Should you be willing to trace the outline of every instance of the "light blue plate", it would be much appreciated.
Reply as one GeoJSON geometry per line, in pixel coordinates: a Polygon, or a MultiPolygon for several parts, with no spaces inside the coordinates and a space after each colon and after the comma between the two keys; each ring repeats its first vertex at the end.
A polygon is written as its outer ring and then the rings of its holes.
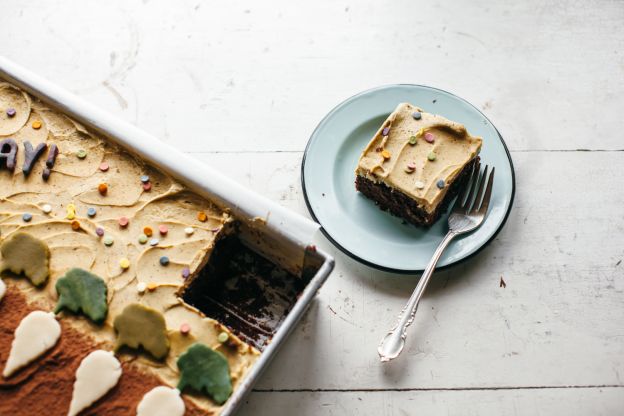
{"type": "Polygon", "coordinates": [[[355,188],[355,170],[360,154],[381,124],[400,102],[409,102],[429,112],[439,114],[451,120],[464,124],[472,135],[481,136],[484,141],[480,155],[482,166],[487,164],[496,168],[495,180],[488,216],[482,226],[474,232],[452,242],[438,264],[438,268],[456,263],[476,253],[495,237],[504,224],[512,206],[515,189],[514,171],[510,155],[500,133],[479,110],[466,101],[450,93],[435,88],[417,85],[390,85],[366,91],[346,100],[331,111],[320,123],[310,138],[304,155],[302,167],[302,182],[306,203],[311,214],[321,225],[323,233],[340,249],[350,256],[367,265],[392,272],[415,273],[422,271],[447,230],[447,213],[430,228],[419,228],[404,224],[402,220],[379,209],[373,202],[357,192],[355,188]]]}

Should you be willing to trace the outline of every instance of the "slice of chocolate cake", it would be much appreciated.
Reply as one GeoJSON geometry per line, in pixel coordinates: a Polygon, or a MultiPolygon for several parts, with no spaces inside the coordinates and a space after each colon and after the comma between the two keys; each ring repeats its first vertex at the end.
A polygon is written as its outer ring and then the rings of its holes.
{"type": "Polygon", "coordinates": [[[362,153],[356,171],[356,189],[376,203],[380,208],[417,226],[429,226],[435,222],[460,190],[478,156],[482,143],[482,138],[469,135],[464,126],[440,116],[428,113],[408,103],[401,103],[387,118],[362,153]]]}

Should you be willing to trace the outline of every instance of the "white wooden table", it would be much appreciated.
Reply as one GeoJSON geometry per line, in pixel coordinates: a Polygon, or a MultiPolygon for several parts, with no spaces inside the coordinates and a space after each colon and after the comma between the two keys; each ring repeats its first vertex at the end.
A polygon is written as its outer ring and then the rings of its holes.
{"type": "Polygon", "coordinates": [[[317,122],[336,104],[355,93],[374,86],[400,82],[426,84],[452,91],[480,107],[500,130],[512,152],[517,174],[517,199],[506,226],[493,243],[473,260],[436,275],[422,303],[403,358],[387,366],[378,363],[375,346],[412,290],[418,276],[397,276],[372,270],[345,257],[320,236],[319,243],[337,258],[337,267],[312,308],[242,408],[241,415],[599,415],[624,415],[624,29],[624,1],[413,1],[251,1],[16,1],[0,0],[0,52],[108,110],[228,173],[248,186],[307,216],[298,176],[303,149],[317,122]],[[502,276],[508,287],[498,287],[502,276]]]}

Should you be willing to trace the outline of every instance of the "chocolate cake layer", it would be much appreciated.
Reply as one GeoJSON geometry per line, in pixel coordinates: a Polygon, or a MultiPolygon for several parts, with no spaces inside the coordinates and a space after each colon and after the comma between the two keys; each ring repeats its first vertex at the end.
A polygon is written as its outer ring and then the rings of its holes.
{"type": "Polygon", "coordinates": [[[405,220],[410,223],[417,226],[429,226],[439,219],[443,212],[445,212],[450,203],[458,194],[468,179],[473,166],[478,158],[477,156],[473,160],[466,164],[456,179],[451,185],[444,198],[432,213],[429,213],[419,205],[416,201],[397,189],[390,188],[382,182],[374,182],[367,178],[360,175],[356,175],[356,189],[376,203],[379,208],[405,220]]]}

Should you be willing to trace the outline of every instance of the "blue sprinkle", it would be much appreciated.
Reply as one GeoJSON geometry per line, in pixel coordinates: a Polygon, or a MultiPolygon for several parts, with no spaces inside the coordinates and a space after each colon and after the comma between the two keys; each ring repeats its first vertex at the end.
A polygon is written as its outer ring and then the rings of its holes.
{"type": "Polygon", "coordinates": [[[382,131],[382,135],[385,136],[389,135],[390,127],[385,127],[382,131]]]}
{"type": "Polygon", "coordinates": [[[161,256],[159,260],[161,265],[163,266],[167,266],[168,265],[170,261],[168,257],[164,256],[161,256]]]}
{"type": "Polygon", "coordinates": [[[441,179],[439,180],[438,180],[436,184],[439,189],[440,189],[444,188],[445,184],[445,181],[441,179]]]}
{"type": "Polygon", "coordinates": [[[87,215],[90,217],[94,217],[96,214],[96,209],[93,207],[89,207],[87,211],[87,215]]]}
{"type": "Polygon", "coordinates": [[[159,244],[159,240],[156,238],[152,238],[154,239],[150,239],[149,243],[151,246],[155,246],[159,244]]]}
{"type": "Polygon", "coordinates": [[[150,177],[147,175],[142,175],[140,178],[141,182],[144,183],[148,183],[150,181],[150,177]]]}
{"type": "Polygon", "coordinates": [[[412,115],[412,117],[416,120],[420,120],[422,116],[420,112],[414,112],[412,115]]]}
{"type": "Polygon", "coordinates": [[[30,222],[32,219],[32,214],[28,213],[24,213],[22,217],[23,221],[26,222],[30,222]]]}

